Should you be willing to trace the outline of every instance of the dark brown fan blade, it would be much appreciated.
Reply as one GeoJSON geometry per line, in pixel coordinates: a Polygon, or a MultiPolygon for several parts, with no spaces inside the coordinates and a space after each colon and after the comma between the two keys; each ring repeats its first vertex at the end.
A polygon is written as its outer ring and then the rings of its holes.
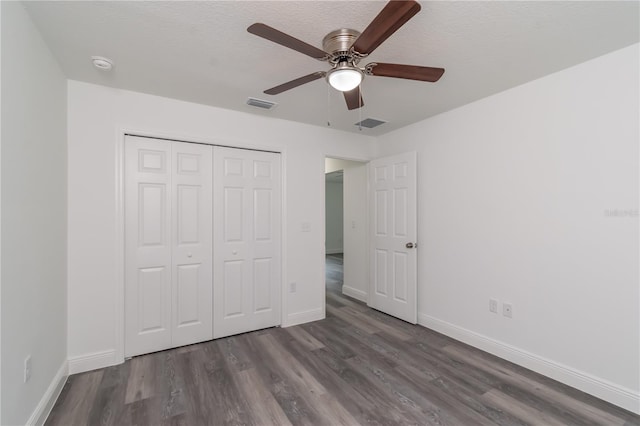
{"type": "Polygon", "coordinates": [[[401,1],[391,0],[361,34],[352,46],[353,50],[362,54],[370,54],[382,43],[417,13],[420,11],[421,7],[416,1],[401,1]]]}
{"type": "Polygon", "coordinates": [[[324,77],[326,73],[322,71],[316,72],[296,79],[266,90],[265,89],[264,94],[275,95],[291,89],[318,79],[324,77]]]}
{"type": "Polygon", "coordinates": [[[348,109],[351,110],[357,109],[364,105],[360,90],[360,85],[354,89],[350,91],[343,92],[348,109]]]}
{"type": "Polygon", "coordinates": [[[264,24],[260,23],[255,23],[247,28],[247,31],[258,36],[294,50],[316,59],[322,60],[328,56],[326,52],[291,36],[264,24]]]}
{"type": "Polygon", "coordinates": [[[433,82],[438,81],[445,71],[443,68],[438,68],[418,66],[386,63],[374,63],[367,65],[367,69],[371,71],[371,75],[378,76],[390,77],[433,82]]]}

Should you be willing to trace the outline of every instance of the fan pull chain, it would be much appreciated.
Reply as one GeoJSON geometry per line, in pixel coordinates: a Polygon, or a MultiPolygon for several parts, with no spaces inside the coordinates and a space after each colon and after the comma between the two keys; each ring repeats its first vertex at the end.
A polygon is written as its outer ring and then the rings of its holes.
{"type": "Polygon", "coordinates": [[[327,126],[329,127],[331,126],[330,119],[330,86],[327,84],[327,126]]]}
{"type": "Polygon", "coordinates": [[[358,120],[359,131],[362,131],[362,124],[361,126],[362,120],[362,101],[361,90],[361,86],[362,85],[358,86],[359,106],[358,110],[359,114],[359,122],[358,120]]]}

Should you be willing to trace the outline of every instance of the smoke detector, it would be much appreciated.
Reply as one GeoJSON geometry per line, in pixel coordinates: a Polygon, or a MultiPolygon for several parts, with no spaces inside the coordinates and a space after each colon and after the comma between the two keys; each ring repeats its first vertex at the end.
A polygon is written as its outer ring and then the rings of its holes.
{"type": "Polygon", "coordinates": [[[92,62],[95,67],[101,70],[108,71],[112,69],[113,65],[113,61],[107,58],[99,56],[92,56],[92,62]]]}

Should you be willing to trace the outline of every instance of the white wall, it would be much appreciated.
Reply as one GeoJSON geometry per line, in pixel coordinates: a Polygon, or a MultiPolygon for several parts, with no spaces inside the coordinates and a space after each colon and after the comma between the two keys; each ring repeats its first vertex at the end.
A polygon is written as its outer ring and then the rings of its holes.
{"type": "Polygon", "coordinates": [[[344,240],[343,293],[366,302],[368,291],[368,278],[369,274],[368,267],[368,233],[367,174],[367,168],[366,163],[354,163],[349,167],[344,168],[344,221],[343,232],[344,240]]]}
{"type": "Polygon", "coordinates": [[[351,160],[336,158],[325,158],[325,173],[329,173],[340,170],[344,170],[344,169],[360,165],[363,160],[351,160]]]}
{"type": "Polygon", "coordinates": [[[638,48],[637,44],[380,137],[377,144],[379,156],[412,150],[418,151],[419,174],[418,193],[419,200],[418,305],[420,322],[499,354],[633,410],[639,412],[639,328],[638,169],[639,117],[638,48]],[[511,320],[487,311],[490,296],[513,304],[514,316],[511,320]]]}
{"type": "Polygon", "coordinates": [[[20,2],[1,2],[2,101],[1,120],[2,155],[1,160],[2,245],[1,356],[2,417],[0,423],[10,425],[40,420],[47,409],[46,404],[66,374],[66,232],[67,197],[66,164],[66,79],[20,2]],[[29,382],[23,384],[23,361],[29,353],[32,358],[32,376],[29,382]]]}
{"type": "Polygon", "coordinates": [[[297,293],[286,293],[284,308],[286,325],[322,318],[324,314],[324,209],[324,158],[329,153],[350,158],[369,158],[374,138],[227,110],[73,81],[68,82],[69,181],[69,351],[71,371],[79,371],[121,361],[116,355],[116,288],[120,279],[117,260],[118,247],[116,175],[116,149],[120,129],[137,130],[189,140],[197,140],[236,146],[258,147],[283,151],[285,212],[284,278],[286,283],[297,282],[297,293]],[[302,232],[302,223],[310,224],[310,232],[302,232]]]}
{"type": "Polygon", "coordinates": [[[325,185],[325,249],[327,254],[343,253],[343,182],[337,182],[327,181],[325,185]]]}
{"type": "MultiPolygon", "coordinates": [[[[1,334],[2,320],[1,322],[2,314],[1,304],[2,296],[1,297],[2,290],[2,283],[1,279],[2,275],[2,253],[1,255],[2,240],[1,225],[0,227],[0,423],[2,418],[2,384],[1,380],[2,362],[2,343],[1,334]]],[[[1,215],[2,208],[1,207],[1,181],[2,183],[1,174],[1,152],[2,130],[2,102],[0,102],[0,225],[2,220],[1,215]]],[[[0,53],[0,95],[2,92],[2,56],[0,53]]],[[[2,7],[0,4],[0,52],[1,54],[2,36],[1,26],[2,14],[2,7]]]]}

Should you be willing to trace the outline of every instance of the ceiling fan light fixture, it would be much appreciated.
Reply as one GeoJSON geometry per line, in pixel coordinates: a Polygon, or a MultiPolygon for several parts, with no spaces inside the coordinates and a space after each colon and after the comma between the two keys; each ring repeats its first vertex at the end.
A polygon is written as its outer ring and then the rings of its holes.
{"type": "Polygon", "coordinates": [[[327,74],[327,80],[332,87],[337,90],[343,92],[350,91],[358,87],[363,79],[364,75],[360,69],[345,63],[331,70],[327,74]]]}

